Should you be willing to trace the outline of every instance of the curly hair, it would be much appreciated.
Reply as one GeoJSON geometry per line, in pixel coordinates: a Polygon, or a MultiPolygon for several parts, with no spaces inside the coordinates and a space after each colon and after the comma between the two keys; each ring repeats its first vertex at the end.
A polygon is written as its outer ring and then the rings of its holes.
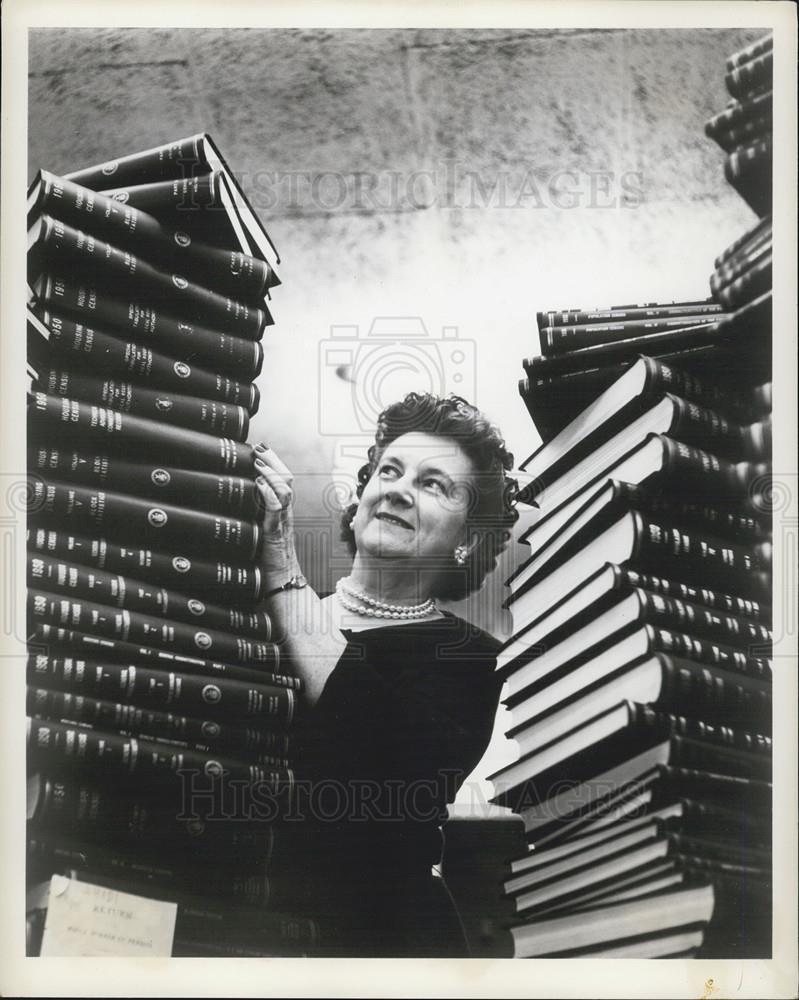
{"type": "MultiPolygon", "coordinates": [[[[519,484],[506,473],[513,467],[513,456],[506,448],[501,432],[475,407],[453,393],[444,399],[429,393],[410,392],[402,400],[388,406],[378,417],[375,441],[368,450],[368,462],[359,469],[356,496],[360,499],[386,448],[393,441],[406,433],[419,432],[440,436],[456,442],[471,461],[476,472],[476,487],[467,517],[467,530],[479,539],[464,565],[458,565],[453,556],[452,565],[442,572],[442,581],[434,597],[458,601],[479,588],[511,538],[510,528],[520,517],[514,503],[519,484]]],[[[354,534],[350,524],[358,505],[355,501],[342,513],[341,536],[354,556],[356,549],[354,534]]]]}

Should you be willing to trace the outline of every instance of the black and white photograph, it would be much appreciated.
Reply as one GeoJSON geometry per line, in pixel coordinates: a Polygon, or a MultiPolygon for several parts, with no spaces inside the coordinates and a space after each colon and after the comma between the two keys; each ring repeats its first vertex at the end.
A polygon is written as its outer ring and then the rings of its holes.
{"type": "Polygon", "coordinates": [[[797,996],[796,727],[799,527],[796,461],[796,9],[791,3],[513,3],[505,5],[167,4],[74,5],[15,1],[3,8],[2,372],[3,748],[3,995],[757,997],[797,996]]]}

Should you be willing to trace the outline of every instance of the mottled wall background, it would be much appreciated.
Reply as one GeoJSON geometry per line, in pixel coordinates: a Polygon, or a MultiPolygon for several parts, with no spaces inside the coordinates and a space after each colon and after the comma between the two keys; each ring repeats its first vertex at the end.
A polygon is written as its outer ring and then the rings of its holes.
{"type": "MultiPolygon", "coordinates": [[[[721,150],[703,136],[704,121],[725,106],[724,58],[762,34],[762,30],[261,30],[45,29],[30,33],[29,168],[63,172],[204,130],[216,139],[281,250],[283,285],[272,296],[277,325],[266,332],[261,411],[253,422],[253,439],[268,439],[296,474],[304,562],[315,585],[327,590],[347,566],[332,510],[331,469],[342,480],[369,443],[364,431],[377,408],[411,386],[463,393],[498,422],[519,461],[539,442],[516,388],[523,357],[537,353],[536,309],[706,297],[713,257],[755,219],[723,179],[721,150]],[[378,335],[386,329],[408,340],[401,349],[383,349],[378,335]]],[[[510,551],[476,603],[460,610],[497,635],[507,635],[511,623],[501,609],[502,585],[519,555],[510,551]]],[[[483,776],[514,755],[498,730],[497,737],[479,771],[483,776]]]]}

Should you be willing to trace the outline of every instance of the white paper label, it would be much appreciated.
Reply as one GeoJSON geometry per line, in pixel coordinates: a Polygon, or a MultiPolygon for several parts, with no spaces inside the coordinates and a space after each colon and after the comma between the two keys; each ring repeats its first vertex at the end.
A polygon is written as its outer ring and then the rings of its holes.
{"type": "Polygon", "coordinates": [[[177,907],[175,903],[154,900],[55,875],[51,879],[41,951],[43,957],[104,956],[171,957],[177,907]]]}

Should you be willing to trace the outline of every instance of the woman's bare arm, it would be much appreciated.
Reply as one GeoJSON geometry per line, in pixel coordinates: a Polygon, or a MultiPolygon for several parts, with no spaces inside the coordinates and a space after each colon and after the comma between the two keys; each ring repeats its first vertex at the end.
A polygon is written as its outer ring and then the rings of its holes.
{"type": "Polygon", "coordinates": [[[310,586],[285,586],[289,581],[302,576],[294,547],[292,475],[272,450],[259,445],[256,449],[257,484],[263,503],[262,528],[264,534],[261,559],[265,598],[262,605],[271,618],[275,639],[280,643],[281,653],[289,659],[294,673],[303,680],[304,701],[312,705],[317,701],[328,678],[338,662],[346,646],[346,640],[334,623],[326,606],[310,586]]]}

